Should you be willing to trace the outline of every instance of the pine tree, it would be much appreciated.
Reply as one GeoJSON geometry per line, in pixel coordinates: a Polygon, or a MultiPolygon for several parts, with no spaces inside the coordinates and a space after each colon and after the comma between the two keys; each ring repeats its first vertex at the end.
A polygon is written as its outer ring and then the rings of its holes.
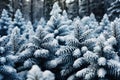
{"type": "Polygon", "coordinates": [[[38,26],[36,30],[34,35],[31,35],[31,37],[27,43],[22,47],[16,55],[17,57],[18,55],[18,58],[16,64],[18,64],[16,67],[18,72],[20,72],[24,70],[28,70],[33,66],[31,65],[37,64],[43,69],[45,69],[45,65],[46,61],[53,59],[55,57],[55,53],[56,51],[59,47],[59,46],[58,42],[54,39],[52,35],[49,34],[44,30],[43,29],[41,26],[38,26]]]}
{"type": "Polygon", "coordinates": [[[19,50],[24,44],[26,42],[26,38],[22,37],[22,35],[20,33],[20,29],[17,27],[15,27],[12,31],[11,35],[10,33],[9,43],[8,41],[7,45],[12,52],[10,53],[16,54],[19,50]]]}
{"type": "Polygon", "coordinates": [[[30,69],[27,76],[27,80],[55,80],[54,74],[50,71],[48,70],[43,71],[45,72],[41,71],[42,70],[38,67],[40,66],[34,65],[33,65],[31,71],[30,69]]]}
{"type": "Polygon", "coordinates": [[[120,10],[119,9],[120,5],[120,1],[118,0],[116,0],[112,3],[111,4],[110,8],[108,8],[108,15],[110,18],[110,20],[114,20],[115,18],[120,16],[119,13],[120,15],[120,10]]]}
{"type": "Polygon", "coordinates": [[[23,30],[24,32],[25,26],[25,21],[20,10],[18,9],[15,14],[14,17],[13,23],[13,27],[14,27],[18,26],[16,27],[20,28],[21,32],[20,32],[21,34],[23,30]]]}
{"type": "Polygon", "coordinates": [[[53,35],[53,37],[59,41],[61,41],[58,43],[63,44],[64,43],[64,39],[63,38],[69,34],[70,30],[69,31],[69,26],[71,22],[72,21],[68,19],[67,16],[66,12],[64,11],[62,16],[60,13],[61,11],[62,13],[62,11],[58,5],[58,2],[55,2],[53,6],[53,8],[51,12],[50,13],[51,16],[49,21],[47,23],[45,27],[45,30],[49,32],[48,33],[53,35]]]}
{"type": "Polygon", "coordinates": [[[46,23],[46,20],[42,17],[39,22],[38,25],[38,26],[41,25],[43,27],[45,27],[46,23]]]}
{"type": "Polygon", "coordinates": [[[81,23],[83,27],[84,25],[87,29],[87,27],[92,29],[96,29],[98,27],[98,23],[96,19],[94,14],[92,13],[91,12],[90,16],[86,16],[81,19],[81,23]]]}
{"type": "Polygon", "coordinates": [[[68,18],[68,15],[65,9],[64,11],[63,9],[61,19],[60,25],[61,23],[62,25],[65,24],[66,25],[70,25],[72,22],[73,21],[68,18]]]}
{"type": "Polygon", "coordinates": [[[120,57],[120,48],[119,50],[120,42],[119,44],[120,40],[120,37],[119,39],[120,35],[120,25],[119,27],[120,23],[120,19],[116,18],[111,24],[112,28],[112,35],[116,38],[117,42],[118,43],[114,46],[115,48],[115,50],[118,54],[120,57]]]}
{"type": "Polygon", "coordinates": [[[76,77],[80,79],[91,80],[97,80],[101,79],[108,80],[114,80],[112,79],[118,80],[119,78],[119,64],[120,64],[118,55],[116,53],[114,50],[113,44],[114,45],[116,44],[116,40],[115,37],[111,36],[110,38],[106,39],[107,38],[103,35],[105,34],[101,34],[97,39],[97,41],[93,51],[89,51],[89,50],[84,53],[83,57],[81,57],[77,59],[76,60],[73,65],[73,67],[77,68],[81,70],[77,71],[76,75],[75,73],[75,77],[76,77]],[[80,67],[82,67],[82,65],[85,63],[88,63],[88,66],[83,68],[84,69],[80,69],[80,67]],[[111,76],[113,77],[110,77],[111,76]]]}
{"type": "Polygon", "coordinates": [[[25,29],[23,32],[22,36],[25,38],[29,40],[30,39],[32,38],[30,37],[34,35],[34,28],[31,22],[29,20],[26,24],[24,29],[25,29]]]}
{"type": "Polygon", "coordinates": [[[0,20],[0,34],[1,36],[9,34],[8,33],[9,28],[12,23],[11,19],[8,14],[8,12],[4,9],[3,9],[0,20]]]}
{"type": "Polygon", "coordinates": [[[96,33],[99,34],[103,33],[111,35],[111,25],[109,24],[111,24],[107,14],[106,13],[103,17],[103,18],[100,23],[98,27],[96,29],[96,33]]]}
{"type": "Polygon", "coordinates": [[[45,20],[49,20],[50,16],[50,14],[49,14],[52,9],[53,3],[54,5],[55,0],[44,0],[44,12],[45,20]]]}
{"type": "Polygon", "coordinates": [[[14,68],[14,64],[16,61],[18,57],[13,55],[12,51],[11,51],[7,45],[9,41],[9,36],[4,36],[0,38],[0,79],[3,80],[21,80],[21,79],[18,75],[16,69],[14,68]]]}
{"type": "Polygon", "coordinates": [[[90,49],[92,50],[93,45],[94,47],[95,40],[93,37],[92,39],[90,35],[87,34],[90,34],[91,30],[92,29],[88,29],[88,30],[83,27],[80,26],[80,22],[76,20],[76,25],[74,25],[75,27],[74,35],[71,35],[66,37],[66,42],[65,40],[66,44],[65,45],[60,47],[60,49],[58,49],[56,53],[55,53],[58,57],[50,61],[48,61],[46,65],[49,65],[48,68],[53,69],[58,69],[58,72],[55,72],[58,74],[57,79],[62,78],[60,79],[66,80],[67,78],[70,74],[75,72],[76,70],[77,69],[73,68],[73,64],[75,59],[79,57],[83,56],[83,52],[87,51],[86,50],[90,49]],[[88,49],[87,48],[88,46],[88,49]]]}

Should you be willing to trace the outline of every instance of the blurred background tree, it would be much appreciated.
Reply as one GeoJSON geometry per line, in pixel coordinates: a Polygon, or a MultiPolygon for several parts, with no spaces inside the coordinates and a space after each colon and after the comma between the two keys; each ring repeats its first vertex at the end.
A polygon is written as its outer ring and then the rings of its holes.
{"type": "Polygon", "coordinates": [[[50,14],[49,14],[52,8],[54,2],[58,1],[60,6],[62,10],[66,10],[68,14],[68,17],[72,19],[78,16],[80,16],[82,18],[83,16],[87,16],[91,14],[92,13],[94,13],[97,19],[97,20],[101,20],[101,19],[106,12],[107,14],[107,9],[109,8],[111,3],[116,0],[108,0],[110,1],[106,0],[0,0],[0,14],[4,8],[5,9],[9,11],[10,12],[9,15],[13,17],[14,14],[17,9],[20,9],[23,14],[23,16],[27,21],[30,20],[33,22],[31,23],[36,23],[41,19],[39,18],[43,17],[46,19],[44,20],[49,20],[50,16],[50,14]]]}

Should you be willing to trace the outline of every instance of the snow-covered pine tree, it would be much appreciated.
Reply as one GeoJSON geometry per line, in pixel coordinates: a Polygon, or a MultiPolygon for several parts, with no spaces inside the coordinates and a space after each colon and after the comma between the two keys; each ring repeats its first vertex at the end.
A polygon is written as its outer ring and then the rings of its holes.
{"type": "Polygon", "coordinates": [[[108,8],[108,12],[107,10],[108,15],[110,18],[110,20],[114,20],[116,17],[120,17],[120,0],[116,0],[112,3],[111,4],[110,8],[108,8]]]}
{"type": "Polygon", "coordinates": [[[15,63],[18,57],[13,55],[12,52],[7,45],[7,44],[9,41],[9,36],[4,36],[0,38],[0,80],[21,80],[21,79],[18,75],[16,69],[14,67],[14,61],[15,63]]]}
{"type": "Polygon", "coordinates": [[[38,23],[38,27],[40,25],[44,28],[46,24],[46,21],[43,16],[38,23]]]}
{"type": "Polygon", "coordinates": [[[66,38],[66,43],[63,47],[62,45],[61,48],[55,53],[58,57],[50,61],[48,61],[46,65],[50,65],[48,67],[51,69],[56,69],[60,72],[56,73],[59,75],[57,76],[55,76],[59,79],[61,76],[61,79],[66,80],[67,78],[70,74],[75,72],[77,70],[72,66],[73,64],[75,59],[79,57],[83,56],[83,55],[86,51],[86,50],[90,49],[91,51],[94,45],[95,41],[95,39],[93,38],[91,38],[90,33],[92,30],[90,29],[86,29],[85,27],[81,27],[80,23],[77,19],[76,22],[75,26],[74,24],[75,28],[75,32],[74,30],[75,35],[71,35],[67,37],[66,38]]]}
{"type": "Polygon", "coordinates": [[[34,28],[31,22],[32,21],[28,21],[25,26],[22,36],[25,38],[29,40],[30,39],[32,38],[30,37],[34,35],[34,28]]]}
{"type": "Polygon", "coordinates": [[[97,27],[98,27],[99,24],[98,23],[96,19],[94,14],[92,13],[91,12],[90,16],[86,16],[81,19],[81,22],[82,26],[86,27],[87,28],[93,29],[95,33],[97,27]]]}
{"type": "Polygon", "coordinates": [[[103,17],[103,18],[99,24],[96,28],[95,32],[98,34],[105,33],[110,35],[107,36],[111,35],[111,24],[110,26],[111,23],[107,14],[106,13],[103,17]]]}
{"type": "Polygon", "coordinates": [[[31,70],[28,71],[27,80],[55,80],[55,76],[54,75],[51,71],[47,70],[43,71],[45,72],[41,71],[42,70],[38,67],[40,66],[34,65],[33,65],[31,69],[31,70]]]}
{"type": "Polygon", "coordinates": [[[8,12],[4,9],[3,9],[0,20],[0,35],[2,36],[7,35],[8,31],[9,28],[12,23],[11,19],[8,14],[8,12]]]}
{"type": "Polygon", "coordinates": [[[70,26],[70,30],[73,32],[70,34],[74,34],[74,27],[75,29],[74,25],[76,24],[76,21],[81,21],[80,17],[78,16],[75,18],[74,18],[70,26]]]}
{"type": "Polygon", "coordinates": [[[68,15],[65,9],[64,11],[63,9],[62,13],[60,25],[70,25],[72,22],[72,20],[68,18],[68,15]]]}
{"type": "Polygon", "coordinates": [[[9,53],[15,54],[13,55],[17,54],[17,51],[18,53],[21,47],[22,49],[22,47],[25,43],[26,42],[26,38],[20,34],[20,29],[18,27],[14,27],[16,28],[13,28],[11,35],[10,33],[9,42],[7,43],[7,47],[10,48],[8,49],[12,51],[9,53]]]}
{"type": "Polygon", "coordinates": [[[82,79],[89,80],[112,80],[116,79],[114,80],[119,80],[120,73],[119,68],[120,70],[120,65],[119,58],[117,54],[114,50],[114,47],[112,47],[116,44],[116,40],[114,36],[109,37],[111,38],[106,38],[104,34],[102,34],[97,38],[97,42],[96,43],[93,51],[88,51],[90,50],[86,51],[86,53],[82,56],[84,57],[81,57],[75,60],[74,64],[73,65],[74,68],[80,69],[81,70],[77,71],[78,72],[74,74],[74,78],[73,80],[75,79],[76,80],[76,78],[80,79],[84,80],[82,79]],[[88,65],[87,67],[83,66],[85,67],[82,69],[81,68],[84,63],[87,63],[88,65]]]}
{"type": "Polygon", "coordinates": [[[18,9],[15,14],[14,17],[13,23],[13,27],[17,27],[16,26],[21,30],[20,34],[21,33],[24,31],[25,27],[25,21],[20,10],[18,9]]]}
{"type": "Polygon", "coordinates": [[[117,44],[115,46],[114,44],[115,50],[118,54],[120,57],[120,19],[118,18],[116,18],[111,24],[112,30],[112,35],[116,38],[117,44]]]}
{"type": "Polygon", "coordinates": [[[63,44],[64,43],[64,39],[62,39],[70,33],[69,26],[72,21],[67,18],[67,14],[64,10],[63,13],[63,15],[60,14],[62,11],[59,6],[58,3],[59,2],[55,2],[53,6],[53,8],[51,12],[50,13],[51,16],[49,21],[47,23],[45,27],[45,30],[49,32],[49,34],[52,34],[56,40],[57,39],[59,42],[60,40],[59,44],[63,44]]]}
{"type": "Polygon", "coordinates": [[[52,7],[53,5],[56,0],[44,0],[44,13],[43,11],[45,18],[45,20],[49,20],[50,16],[50,14],[49,14],[52,9],[52,7]]]}
{"type": "Polygon", "coordinates": [[[34,35],[31,35],[30,39],[29,40],[24,46],[24,47],[19,50],[18,54],[15,55],[18,56],[17,63],[16,61],[17,66],[16,67],[18,72],[25,71],[23,70],[28,70],[33,66],[31,65],[37,64],[44,70],[46,68],[44,64],[46,63],[46,61],[53,59],[55,57],[55,53],[58,48],[59,48],[59,44],[58,43],[53,37],[53,35],[47,33],[42,27],[43,26],[38,26],[36,30],[34,35]]]}
{"type": "Polygon", "coordinates": [[[98,23],[94,14],[95,13],[91,13],[89,17],[87,16],[81,19],[81,21],[83,25],[84,26],[88,25],[89,28],[94,29],[98,26],[98,23]]]}

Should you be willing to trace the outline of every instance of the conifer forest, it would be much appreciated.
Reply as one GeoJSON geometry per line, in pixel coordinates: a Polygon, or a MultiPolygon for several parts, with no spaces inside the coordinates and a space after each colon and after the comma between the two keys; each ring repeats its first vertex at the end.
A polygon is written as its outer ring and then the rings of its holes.
{"type": "Polygon", "coordinates": [[[120,0],[0,0],[0,80],[120,80],[120,0]]]}

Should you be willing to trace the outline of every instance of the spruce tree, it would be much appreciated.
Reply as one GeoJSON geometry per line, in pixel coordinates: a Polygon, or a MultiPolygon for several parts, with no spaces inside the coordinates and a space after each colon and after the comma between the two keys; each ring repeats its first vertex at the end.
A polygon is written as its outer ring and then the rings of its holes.
{"type": "Polygon", "coordinates": [[[50,16],[50,14],[49,14],[52,9],[53,3],[54,5],[55,0],[44,0],[44,12],[45,20],[49,20],[50,16]]]}
{"type": "Polygon", "coordinates": [[[16,55],[17,57],[18,55],[18,58],[16,62],[17,66],[16,67],[17,71],[20,72],[25,70],[29,70],[32,66],[32,65],[36,64],[40,66],[42,69],[46,69],[45,63],[50,60],[54,58],[55,57],[55,53],[56,51],[59,47],[59,46],[58,42],[54,39],[52,35],[48,34],[42,27],[43,26],[38,26],[36,30],[34,35],[29,35],[31,36],[27,43],[25,44],[24,45],[19,51],[16,55]]]}
{"type": "Polygon", "coordinates": [[[55,80],[54,74],[50,71],[49,70],[41,71],[42,70],[38,67],[40,66],[34,65],[33,65],[31,69],[31,70],[28,71],[27,80],[55,80]]]}
{"type": "Polygon", "coordinates": [[[9,31],[8,31],[10,26],[12,23],[11,19],[8,14],[8,12],[4,9],[3,9],[0,20],[0,35],[2,36],[7,35],[9,31]]]}
{"type": "Polygon", "coordinates": [[[75,77],[79,78],[80,79],[93,80],[97,80],[95,79],[100,80],[102,79],[107,80],[114,80],[112,79],[118,80],[119,78],[119,64],[120,64],[118,55],[116,53],[114,50],[114,47],[112,47],[116,44],[116,40],[115,37],[111,36],[111,37],[107,39],[104,34],[101,34],[97,39],[97,41],[95,47],[93,47],[93,51],[89,51],[89,50],[84,53],[83,57],[78,58],[74,63],[73,66],[74,67],[79,69],[81,70],[77,71],[77,74],[76,72],[75,77]],[[82,67],[83,64],[84,66],[84,63],[88,63],[88,66],[83,68],[84,69],[80,69],[81,66],[82,67]],[[110,77],[111,75],[112,77],[112,78],[110,77]]]}
{"type": "Polygon", "coordinates": [[[50,13],[51,16],[49,21],[47,23],[45,27],[45,30],[48,31],[49,34],[52,34],[55,39],[57,39],[60,44],[64,44],[64,39],[63,38],[68,35],[70,31],[70,27],[69,26],[71,22],[72,21],[68,19],[67,16],[66,12],[64,10],[63,15],[60,14],[62,11],[58,4],[58,2],[55,2],[53,6],[53,8],[51,12],[50,13]]]}
{"type": "MultiPolygon", "coordinates": [[[[4,36],[0,38],[0,79],[3,80],[22,80],[18,75],[16,69],[14,67],[15,65],[14,64],[17,60],[18,57],[13,54],[14,51],[11,50],[7,44],[8,44],[10,40],[9,37],[10,36],[4,36]]],[[[16,46],[14,44],[11,46],[16,46]]]]}
{"type": "Polygon", "coordinates": [[[18,26],[16,27],[20,28],[21,32],[19,33],[23,33],[23,32],[25,28],[25,21],[20,10],[18,9],[15,14],[14,17],[13,23],[13,27],[14,27],[18,26]]]}
{"type": "Polygon", "coordinates": [[[88,30],[85,28],[80,26],[80,23],[77,19],[76,21],[76,25],[74,25],[75,27],[74,35],[67,36],[66,38],[65,45],[60,47],[60,50],[59,48],[55,54],[58,56],[56,58],[50,61],[48,61],[46,65],[49,65],[48,68],[53,69],[58,69],[58,72],[55,72],[58,74],[57,79],[62,78],[60,79],[66,80],[69,75],[70,77],[70,74],[75,72],[76,70],[77,69],[73,68],[73,64],[76,58],[83,56],[83,52],[84,52],[89,49],[92,50],[93,45],[94,47],[95,39],[93,38],[89,35],[91,31],[91,29],[88,29],[88,30]]]}

